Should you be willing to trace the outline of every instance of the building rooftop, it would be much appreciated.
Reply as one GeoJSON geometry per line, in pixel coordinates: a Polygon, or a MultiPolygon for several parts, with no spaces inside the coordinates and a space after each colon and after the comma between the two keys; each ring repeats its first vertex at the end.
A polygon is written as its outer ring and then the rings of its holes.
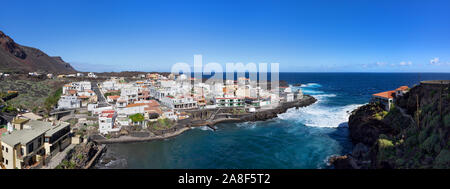
{"type": "Polygon", "coordinates": [[[26,122],[30,120],[29,119],[21,118],[17,118],[13,120],[13,124],[21,124],[26,122]]]}
{"type": "Polygon", "coordinates": [[[400,91],[398,90],[404,91],[410,88],[407,86],[400,86],[400,87],[396,89],[396,91],[400,91]]]}
{"type": "Polygon", "coordinates": [[[114,95],[106,97],[112,100],[116,100],[120,98],[121,97],[117,95],[114,95]]]}
{"type": "Polygon", "coordinates": [[[373,96],[389,99],[393,99],[393,95],[395,92],[395,90],[391,90],[393,91],[387,91],[374,94],[373,95],[373,96]]]}
{"type": "Polygon", "coordinates": [[[56,126],[52,126],[45,134],[45,136],[48,136],[49,137],[61,130],[67,127],[68,126],[70,126],[70,124],[66,122],[62,122],[58,123],[56,126]]]}
{"type": "Polygon", "coordinates": [[[29,128],[20,130],[18,130],[14,131],[9,134],[4,135],[2,138],[2,142],[3,142],[13,147],[14,146],[18,144],[24,144],[24,145],[31,141],[37,137],[44,134],[45,132],[51,128],[51,123],[45,124],[47,122],[39,123],[42,121],[38,121],[30,120],[30,122],[26,124],[32,127],[29,128]]]}
{"type": "Polygon", "coordinates": [[[26,144],[34,139],[39,136],[45,134],[50,136],[60,130],[69,125],[69,123],[63,122],[58,123],[56,126],[52,126],[52,122],[46,122],[42,121],[30,120],[29,122],[25,124],[27,127],[21,130],[17,130],[3,136],[2,139],[3,142],[11,146],[14,146],[18,144],[26,144]]]}
{"type": "Polygon", "coordinates": [[[40,116],[31,112],[26,113],[22,114],[23,117],[33,120],[38,120],[44,118],[40,116]]]}

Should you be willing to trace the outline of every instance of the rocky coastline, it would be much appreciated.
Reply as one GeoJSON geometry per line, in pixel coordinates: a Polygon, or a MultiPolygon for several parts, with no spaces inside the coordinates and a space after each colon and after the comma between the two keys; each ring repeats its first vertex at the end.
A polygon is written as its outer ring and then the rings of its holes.
{"type": "Polygon", "coordinates": [[[350,137],[354,145],[352,153],[341,156],[333,156],[328,161],[337,169],[402,169],[419,168],[423,169],[432,168],[450,168],[450,92],[448,84],[428,83],[422,83],[410,89],[409,92],[402,96],[395,97],[394,106],[388,111],[383,110],[379,104],[374,103],[370,103],[359,108],[353,111],[348,121],[350,137]]]}

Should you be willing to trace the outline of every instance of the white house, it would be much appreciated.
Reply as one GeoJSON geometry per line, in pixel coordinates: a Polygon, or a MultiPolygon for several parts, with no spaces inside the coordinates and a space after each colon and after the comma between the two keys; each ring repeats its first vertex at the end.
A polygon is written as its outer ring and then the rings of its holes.
{"type": "Polygon", "coordinates": [[[190,109],[197,108],[198,106],[197,101],[193,100],[195,99],[191,97],[180,96],[176,97],[171,96],[167,96],[161,99],[161,104],[169,108],[174,109],[190,109]]]}
{"type": "Polygon", "coordinates": [[[91,78],[97,78],[97,77],[93,72],[89,72],[91,73],[88,73],[88,77],[91,78]]]}
{"type": "Polygon", "coordinates": [[[103,110],[99,115],[99,132],[102,134],[106,134],[110,132],[120,131],[120,127],[115,125],[115,120],[117,116],[116,112],[113,110],[103,110]]]}
{"type": "Polygon", "coordinates": [[[87,110],[92,112],[93,110],[94,112],[94,108],[95,110],[98,106],[98,104],[88,104],[87,106],[87,110]]]}
{"type": "Polygon", "coordinates": [[[218,107],[242,107],[246,104],[245,103],[243,98],[235,97],[218,97],[214,98],[215,103],[217,106],[218,107]]]}
{"type": "Polygon", "coordinates": [[[134,104],[130,104],[123,108],[117,108],[118,114],[130,115],[137,114],[137,113],[144,114],[145,112],[145,108],[148,107],[148,104],[144,103],[138,103],[134,104]]]}
{"type": "Polygon", "coordinates": [[[113,110],[113,107],[112,106],[109,106],[105,107],[99,107],[95,108],[92,110],[92,114],[100,114],[102,111],[113,110]]]}
{"type": "Polygon", "coordinates": [[[104,81],[102,84],[102,90],[106,91],[111,90],[119,90],[119,86],[116,80],[107,80],[109,81],[104,81]]]}
{"type": "Polygon", "coordinates": [[[58,109],[69,109],[80,108],[81,106],[81,100],[79,99],[75,96],[61,96],[58,102],[58,109]]]}
{"type": "Polygon", "coordinates": [[[176,85],[176,82],[173,80],[160,80],[159,83],[160,81],[160,86],[165,88],[168,87],[172,87],[176,85]]]}
{"type": "Polygon", "coordinates": [[[125,87],[127,88],[122,88],[121,91],[121,95],[119,96],[125,97],[127,98],[129,102],[133,102],[138,100],[138,88],[136,87],[125,87]]]}

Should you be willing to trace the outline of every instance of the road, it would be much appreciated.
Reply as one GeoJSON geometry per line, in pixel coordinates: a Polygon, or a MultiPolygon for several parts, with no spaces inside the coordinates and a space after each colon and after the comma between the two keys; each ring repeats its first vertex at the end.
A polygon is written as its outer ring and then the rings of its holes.
{"type": "Polygon", "coordinates": [[[102,107],[109,106],[109,105],[106,100],[104,96],[101,92],[99,88],[98,87],[98,83],[95,81],[93,81],[91,86],[92,86],[92,90],[96,93],[98,100],[99,107],[102,107]]]}

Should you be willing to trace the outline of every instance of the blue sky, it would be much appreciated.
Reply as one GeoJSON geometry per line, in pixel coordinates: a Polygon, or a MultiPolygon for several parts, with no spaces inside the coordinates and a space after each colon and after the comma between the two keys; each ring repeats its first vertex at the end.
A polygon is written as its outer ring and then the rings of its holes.
{"type": "Polygon", "coordinates": [[[280,71],[301,72],[450,72],[450,4],[448,0],[398,1],[393,0],[323,1],[318,0],[304,1],[183,1],[85,0],[29,0],[2,2],[2,9],[0,13],[0,29],[21,44],[38,48],[53,56],[61,56],[81,71],[119,71],[123,70],[158,71],[170,71],[171,66],[179,61],[193,64],[193,54],[203,54],[203,63],[216,62],[223,64],[230,62],[280,63],[280,71]]]}

